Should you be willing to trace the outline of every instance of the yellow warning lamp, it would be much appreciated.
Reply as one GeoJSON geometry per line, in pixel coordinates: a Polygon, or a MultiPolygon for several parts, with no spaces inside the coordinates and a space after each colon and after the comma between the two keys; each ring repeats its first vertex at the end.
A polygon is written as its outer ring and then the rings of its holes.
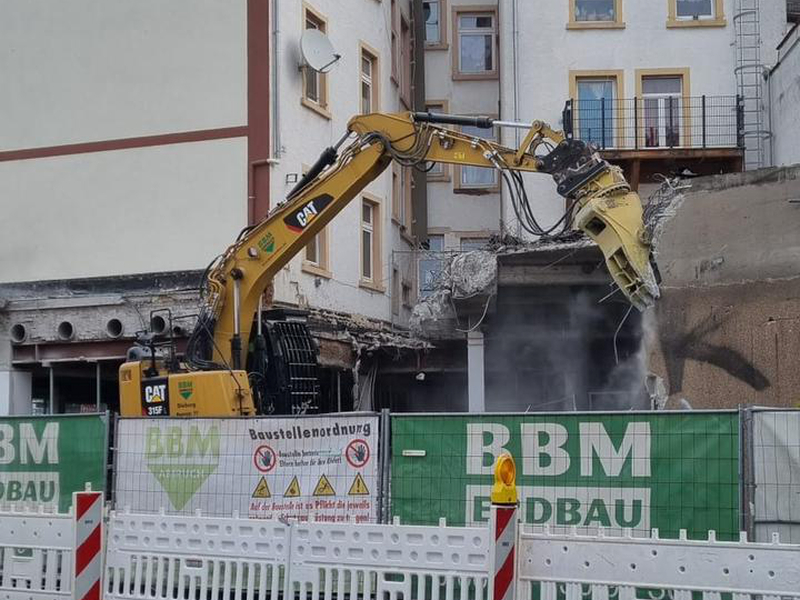
{"type": "Polygon", "coordinates": [[[518,501],[517,491],[515,483],[516,475],[516,469],[513,457],[508,453],[503,453],[498,458],[495,465],[494,474],[494,485],[492,489],[491,498],[492,504],[505,505],[516,505],[518,501]]]}

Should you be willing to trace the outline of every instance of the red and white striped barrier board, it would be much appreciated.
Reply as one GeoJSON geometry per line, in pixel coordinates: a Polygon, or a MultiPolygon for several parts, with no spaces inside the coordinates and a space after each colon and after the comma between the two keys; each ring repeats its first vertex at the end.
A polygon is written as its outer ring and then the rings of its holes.
{"type": "Polygon", "coordinates": [[[75,545],[73,600],[101,600],[101,581],[103,570],[103,492],[85,492],[76,492],[73,496],[73,503],[75,519],[75,545]]]}
{"type": "Polygon", "coordinates": [[[494,549],[493,581],[492,586],[493,593],[492,600],[513,600],[515,588],[515,547],[517,532],[517,505],[492,505],[492,523],[494,527],[493,535],[495,544],[494,549]]]}

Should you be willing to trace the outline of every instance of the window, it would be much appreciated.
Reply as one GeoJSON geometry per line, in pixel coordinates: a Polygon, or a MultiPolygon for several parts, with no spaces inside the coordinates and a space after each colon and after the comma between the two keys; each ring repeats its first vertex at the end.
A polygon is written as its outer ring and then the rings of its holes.
{"type": "Polygon", "coordinates": [[[621,0],[569,0],[569,18],[568,29],[613,28],[623,28],[621,0]]]}
{"type": "Polygon", "coordinates": [[[453,56],[455,70],[454,79],[469,79],[496,78],[497,74],[495,39],[496,35],[496,16],[494,12],[455,12],[456,31],[455,35],[456,49],[453,56]]]}
{"type": "Polygon", "coordinates": [[[361,268],[361,285],[379,291],[383,291],[381,284],[380,208],[377,200],[364,195],[361,208],[361,238],[360,242],[361,268]]]}
{"type": "Polygon", "coordinates": [[[579,77],[576,82],[577,104],[577,133],[580,140],[593,143],[601,148],[614,147],[614,120],[615,100],[617,96],[617,78],[613,76],[603,77],[579,77]]]}
{"type": "Polygon", "coordinates": [[[391,38],[391,77],[395,84],[399,83],[398,67],[400,51],[399,49],[398,16],[398,12],[396,0],[391,0],[390,4],[391,38]]]}
{"type": "Polygon", "coordinates": [[[412,172],[410,167],[402,167],[393,163],[392,168],[392,220],[401,227],[404,232],[410,234],[412,222],[412,172]]]}
{"type": "Polygon", "coordinates": [[[669,27],[722,27],[726,25],[724,14],[724,0],[669,0],[668,11],[669,11],[667,25],[669,27]]]}
{"type": "Polygon", "coordinates": [[[425,38],[425,47],[428,49],[446,49],[446,24],[445,20],[446,10],[446,0],[425,0],[423,3],[423,14],[425,21],[425,26],[424,30],[425,38]]]}
{"type": "Polygon", "coordinates": [[[401,288],[399,271],[397,267],[393,267],[392,272],[392,298],[391,296],[392,312],[393,315],[399,315],[400,309],[401,294],[400,289],[401,288]]]}
{"type": "Polygon", "coordinates": [[[399,83],[400,93],[400,98],[408,109],[411,105],[411,80],[412,76],[411,65],[412,61],[411,38],[411,32],[409,24],[405,17],[401,17],[400,61],[398,71],[400,79],[399,83]]]}
{"type": "MultiPolygon", "coordinates": [[[[498,182],[498,174],[496,169],[485,167],[472,167],[462,166],[457,169],[459,173],[458,183],[457,187],[463,189],[497,188],[498,182]]],[[[492,140],[496,140],[496,133],[494,128],[488,129],[479,128],[468,126],[461,126],[462,133],[470,136],[483,138],[492,140]]]]}
{"type": "Polygon", "coordinates": [[[616,13],[615,0],[575,0],[575,21],[580,22],[594,22],[598,21],[605,22],[611,22],[616,21],[616,13]]]}
{"type": "MultiPolygon", "coordinates": [[[[430,170],[426,173],[428,181],[450,181],[449,168],[445,163],[438,163],[429,163],[430,170]]],[[[426,111],[436,113],[445,114],[449,113],[449,105],[447,100],[428,100],[425,104],[426,111]]]]}
{"type": "Polygon", "coordinates": [[[400,222],[406,234],[410,235],[412,222],[412,167],[403,167],[401,170],[400,184],[401,182],[401,192],[402,210],[400,222]]]}
{"type": "Polygon", "coordinates": [[[306,246],[303,257],[302,270],[318,276],[330,277],[328,253],[328,232],[327,227],[321,230],[306,246]]]}
{"type": "MultiPolygon", "coordinates": [[[[318,72],[307,66],[303,68],[303,89],[302,104],[322,114],[327,117],[330,117],[327,111],[327,74],[318,72]]],[[[327,28],[325,19],[306,5],[304,12],[304,29],[316,29],[322,32],[326,32],[327,28]]]]}
{"type": "Polygon", "coordinates": [[[444,244],[444,235],[429,235],[429,251],[422,251],[422,257],[419,262],[419,293],[420,297],[428,297],[436,290],[436,283],[440,277],[445,265],[443,258],[444,244]]]}
{"type": "Polygon", "coordinates": [[[643,76],[641,82],[644,137],[646,147],[671,147],[680,145],[681,117],[682,109],[682,76],[643,76]]]}
{"type": "Polygon", "coordinates": [[[686,18],[694,19],[707,18],[714,18],[714,8],[712,0],[676,0],[676,15],[679,19],[686,18]]]}
{"type": "Polygon", "coordinates": [[[361,113],[366,114],[380,111],[379,104],[378,85],[379,79],[378,62],[377,53],[368,49],[362,43],[360,62],[360,91],[361,113]]]}

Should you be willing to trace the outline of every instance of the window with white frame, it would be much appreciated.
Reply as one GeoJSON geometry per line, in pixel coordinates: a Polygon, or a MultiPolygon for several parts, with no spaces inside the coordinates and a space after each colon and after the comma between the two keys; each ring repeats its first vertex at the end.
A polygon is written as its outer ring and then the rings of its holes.
{"type": "Polygon", "coordinates": [[[576,22],[614,22],[617,20],[616,7],[616,0],[572,0],[574,3],[574,16],[576,22]]]}
{"type": "Polygon", "coordinates": [[[361,113],[366,114],[378,111],[377,92],[377,57],[362,47],[361,54],[360,82],[361,104],[361,113]]]}
{"type": "MultiPolygon", "coordinates": [[[[303,68],[303,97],[305,101],[323,108],[327,107],[327,75],[316,71],[308,66],[303,68]]],[[[305,13],[305,29],[315,29],[325,33],[326,29],[326,25],[323,18],[306,8],[305,13]]]]}
{"type": "Polygon", "coordinates": [[[680,135],[681,127],[683,81],[682,76],[644,76],[641,81],[645,147],[672,147],[680,145],[680,135]]]}
{"type": "Polygon", "coordinates": [[[457,43],[458,47],[457,66],[459,74],[466,75],[483,75],[496,73],[495,39],[496,29],[496,20],[494,12],[477,12],[473,13],[459,12],[457,16],[457,43]]]}
{"type": "Polygon", "coordinates": [[[713,19],[716,17],[715,12],[715,0],[676,0],[676,16],[680,19],[713,19]]]}
{"type": "Polygon", "coordinates": [[[361,222],[361,281],[376,286],[380,284],[380,212],[378,203],[363,197],[362,201],[361,222]]]}
{"type": "Polygon", "coordinates": [[[306,264],[303,266],[312,266],[320,269],[327,270],[328,266],[327,247],[327,228],[322,229],[306,246],[304,258],[306,264]]]}
{"type": "Polygon", "coordinates": [[[425,21],[425,43],[429,45],[439,45],[442,41],[442,33],[441,22],[442,16],[441,12],[442,4],[440,0],[425,0],[423,3],[423,14],[425,21]]]}
{"type": "Polygon", "coordinates": [[[614,147],[614,118],[616,107],[615,100],[617,96],[617,78],[612,76],[599,76],[597,77],[580,77],[576,80],[578,129],[579,139],[586,142],[590,142],[601,148],[614,147]]]}
{"type": "MultiPolygon", "coordinates": [[[[465,166],[460,168],[459,188],[493,188],[497,186],[498,180],[498,175],[496,169],[487,167],[477,167],[465,166]]],[[[462,133],[474,137],[478,137],[492,140],[496,140],[496,133],[494,128],[485,129],[469,126],[461,126],[462,133]]]]}

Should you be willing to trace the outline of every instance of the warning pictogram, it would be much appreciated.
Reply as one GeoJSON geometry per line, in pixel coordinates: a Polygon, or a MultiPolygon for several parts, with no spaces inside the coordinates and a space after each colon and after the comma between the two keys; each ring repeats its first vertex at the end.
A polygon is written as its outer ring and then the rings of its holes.
{"type": "Polygon", "coordinates": [[[284,497],[299,497],[301,494],[300,486],[298,481],[297,476],[294,476],[289,485],[284,493],[284,497]]]}
{"type": "Polygon", "coordinates": [[[320,478],[313,492],[313,496],[333,496],[337,494],[331,484],[325,475],[323,474],[320,478]]]}
{"type": "Polygon", "coordinates": [[[252,498],[266,499],[271,497],[271,493],[265,477],[262,476],[252,494],[252,498]]]}
{"type": "Polygon", "coordinates": [[[267,473],[273,470],[277,464],[277,457],[273,449],[267,445],[261,445],[254,451],[253,461],[257,470],[263,473],[267,473]]]}
{"type": "Polygon", "coordinates": [[[360,473],[357,473],[349,490],[348,495],[354,496],[363,495],[369,495],[369,491],[363,478],[360,473]]]}
{"type": "Polygon", "coordinates": [[[345,450],[345,456],[349,464],[354,468],[362,468],[368,463],[370,456],[370,449],[368,443],[362,439],[355,439],[349,443],[345,450]]]}

